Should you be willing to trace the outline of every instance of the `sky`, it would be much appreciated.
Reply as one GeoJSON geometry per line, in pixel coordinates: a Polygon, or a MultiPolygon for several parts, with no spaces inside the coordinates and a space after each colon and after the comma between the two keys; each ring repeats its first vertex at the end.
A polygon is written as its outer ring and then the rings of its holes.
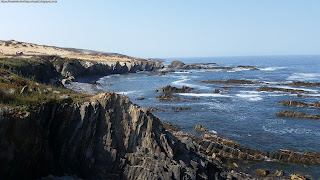
{"type": "Polygon", "coordinates": [[[70,47],[114,52],[136,57],[149,58],[192,57],[241,56],[268,55],[320,55],[320,0],[314,0],[187,0],[163,0],[159,1],[141,0],[56,0],[59,2],[48,4],[0,3],[0,40],[8,40],[12,39],[25,42],[64,47],[70,47]]]}

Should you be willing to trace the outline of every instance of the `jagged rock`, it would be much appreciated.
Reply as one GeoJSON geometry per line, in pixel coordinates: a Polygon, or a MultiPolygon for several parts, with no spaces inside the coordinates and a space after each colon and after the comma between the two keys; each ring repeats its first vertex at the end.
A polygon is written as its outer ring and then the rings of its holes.
{"type": "Polygon", "coordinates": [[[164,110],[159,108],[153,107],[149,107],[148,110],[151,111],[158,111],[167,112],[164,110]]]}
{"type": "Polygon", "coordinates": [[[291,180],[307,180],[307,178],[300,174],[295,173],[295,175],[294,173],[291,177],[291,180]]]}
{"type": "Polygon", "coordinates": [[[162,95],[156,96],[157,99],[159,99],[159,101],[164,102],[169,102],[178,101],[182,102],[185,100],[181,100],[178,96],[171,95],[169,94],[166,94],[162,95]]]}
{"type": "Polygon", "coordinates": [[[207,132],[208,130],[208,128],[201,125],[197,125],[193,127],[193,130],[197,132],[207,132]]]}
{"type": "Polygon", "coordinates": [[[257,84],[262,82],[255,81],[241,80],[234,79],[230,79],[225,81],[215,80],[210,80],[200,81],[198,82],[206,83],[210,83],[225,84],[257,84]]]}
{"type": "Polygon", "coordinates": [[[313,104],[309,104],[307,103],[294,100],[290,100],[292,101],[282,101],[277,103],[287,106],[296,107],[320,107],[320,102],[316,102],[313,104]]]}
{"type": "Polygon", "coordinates": [[[192,108],[188,107],[171,107],[171,109],[176,110],[190,110],[192,108]]]}
{"type": "Polygon", "coordinates": [[[28,86],[27,85],[25,86],[21,89],[20,94],[26,94],[28,91],[28,86]]]}
{"type": "Polygon", "coordinates": [[[62,105],[45,104],[27,117],[22,118],[9,115],[0,116],[0,148],[0,179],[36,179],[53,174],[54,176],[68,172],[84,179],[203,179],[223,179],[235,177],[248,177],[247,175],[230,172],[219,162],[197,153],[197,151],[188,149],[187,145],[174,136],[171,132],[164,129],[159,119],[144,108],[132,104],[128,98],[110,92],[106,92],[93,97],[89,101],[79,104],[62,105]]]}
{"type": "Polygon", "coordinates": [[[296,81],[291,82],[293,83],[287,83],[282,85],[288,85],[297,86],[312,87],[320,87],[320,83],[306,82],[296,81]]]}
{"type": "Polygon", "coordinates": [[[178,88],[170,85],[171,84],[168,84],[164,87],[156,90],[156,92],[165,93],[188,93],[192,90],[195,89],[190,87],[184,86],[182,88],[178,88]]]}
{"type": "Polygon", "coordinates": [[[180,131],[181,128],[178,126],[174,126],[170,123],[168,122],[164,122],[162,123],[165,130],[172,131],[180,131]]]}
{"type": "Polygon", "coordinates": [[[280,111],[282,112],[278,112],[276,115],[276,116],[281,117],[292,117],[303,118],[316,119],[320,119],[320,115],[310,115],[305,113],[301,113],[292,111],[280,111]]]}
{"type": "Polygon", "coordinates": [[[298,93],[312,93],[309,91],[302,90],[296,89],[291,89],[279,88],[275,88],[264,86],[261,87],[257,90],[262,91],[279,91],[283,92],[298,93]]]}

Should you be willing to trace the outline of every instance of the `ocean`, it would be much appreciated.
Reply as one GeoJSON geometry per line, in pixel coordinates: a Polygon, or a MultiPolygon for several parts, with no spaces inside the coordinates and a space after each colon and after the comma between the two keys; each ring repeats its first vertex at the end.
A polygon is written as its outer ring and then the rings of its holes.
{"type": "MultiPolygon", "coordinates": [[[[320,115],[320,108],[306,107],[286,107],[276,102],[295,99],[295,100],[310,103],[320,102],[320,87],[300,87],[277,85],[276,84],[294,81],[315,82],[320,82],[320,56],[251,56],[249,57],[218,57],[196,58],[183,58],[167,59],[164,63],[169,65],[172,60],[180,60],[187,64],[196,63],[215,63],[219,66],[255,66],[261,70],[251,70],[240,68],[229,70],[194,70],[178,71],[162,76],[152,76],[147,72],[119,75],[113,75],[100,78],[101,90],[110,90],[128,96],[132,102],[143,107],[156,107],[166,110],[166,112],[153,112],[163,121],[167,121],[174,125],[180,126],[182,131],[196,134],[192,128],[198,124],[208,127],[209,131],[223,137],[232,139],[247,147],[264,151],[275,151],[279,149],[292,149],[296,151],[311,151],[320,152],[320,120],[293,118],[277,117],[275,113],[285,110],[301,112],[314,115],[320,115]],[[238,79],[267,82],[269,87],[299,89],[309,91],[308,97],[299,97],[295,94],[280,92],[265,92],[257,91],[261,84],[240,85],[236,84],[206,84],[197,81],[206,80],[227,80],[230,79],[238,79]],[[177,94],[187,102],[161,102],[155,97],[159,95],[155,90],[165,86],[167,84],[178,87],[187,86],[195,88],[196,93],[187,93],[177,94]],[[171,107],[189,107],[190,109],[177,112],[171,107]],[[220,89],[221,93],[212,93],[216,89],[220,89]],[[145,98],[139,101],[138,98],[145,98]]],[[[292,172],[300,172],[316,177],[320,177],[320,165],[288,165],[270,162],[246,164],[248,166],[282,169],[292,172]]]]}

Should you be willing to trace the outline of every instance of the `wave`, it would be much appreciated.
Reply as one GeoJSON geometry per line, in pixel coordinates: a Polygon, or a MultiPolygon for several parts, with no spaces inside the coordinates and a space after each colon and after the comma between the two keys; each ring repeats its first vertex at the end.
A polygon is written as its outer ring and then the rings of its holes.
{"type": "Polygon", "coordinates": [[[293,74],[286,79],[290,80],[301,81],[318,80],[320,76],[320,73],[295,73],[293,74]]]}
{"type": "Polygon", "coordinates": [[[132,90],[134,91],[126,91],[116,92],[116,93],[124,95],[137,95],[141,94],[141,91],[136,91],[132,90]]]}
{"type": "Polygon", "coordinates": [[[211,93],[203,93],[199,94],[195,93],[178,93],[179,95],[186,96],[202,97],[232,97],[228,95],[219,94],[211,93]]]}
{"type": "Polygon", "coordinates": [[[264,68],[260,68],[260,70],[265,71],[272,71],[279,70],[287,68],[288,67],[268,67],[264,68]]]}
{"type": "Polygon", "coordinates": [[[320,132],[311,130],[310,129],[302,128],[297,128],[285,127],[281,129],[272,128],[267,126],[263,126],[263,130],[267,132],[269,132],[277,134],[296,134],[300,135],[302,134],[311,135],[320,136],[320,132]]]}
{"type": "MultiPolygon", "coordinates": [[[[173,85],[180,86],[186,86],[194,88],[204,89],[209,90],[207,89],[212,89],[210,87],[198,85],[189,83],[186,83],[186,81],[190,81],[192,79],[188,79],[191,77],[186,76],[180,76],[180,78],[179,76],[180,80],[174,81],[172,83],[173,85]]],[[[195,76],[196,77],[192,77],[193,78],[197,77],[195,76]]]]}

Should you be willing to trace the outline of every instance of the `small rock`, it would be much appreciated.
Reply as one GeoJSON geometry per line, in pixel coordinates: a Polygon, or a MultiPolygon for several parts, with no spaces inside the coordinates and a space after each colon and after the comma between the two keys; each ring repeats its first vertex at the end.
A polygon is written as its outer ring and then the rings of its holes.
{"type": "Polygon", "coordinates": [[[268,172],[268,171],[261,169],[257,169],[256,172],[259,176],[267,176],[268,172]]]}
{"type": "Polygon", "coordinates": [[[174,131],[180,131],[181,128],[178,126],[174,126],[170,123],[168,122],[164,122],[162,123],[165,130],[174,131]]]}
{"type": "Polygon", "coordinates": [[[208,128],[201,125],[197,125],[193,127],[193,130],[197,132],[204,132],[208,131],[208,128]]]}
{"type": "Polygon", "coordinates": [[[70,84],[72,82],[68,79],[63,79],[61,82],[63,85],[70,84]]]}
{"type": "Polygon", "coordinates": [[[146,98],[137,98],[137,100],[144,100],[146,98]]]}
{"type": "Polygon", "coordinates": [[[216,89],[212,92],[215,93],[219,93],[222,92],[218,89],[216,89]]]}
{"type": "Polygon", "coordinates": [[[307,180],[303,175],[299,174],[295,173],[297,174],[294,174],[291,176],[291,180],[307,180]]]}
{"type": "Polygon", "coordinates": [[[14,95],[15,93],[15,89],[13,88],[8,89],[6,92],[5,90],[6,95],[14,95]]]}
{"type": "Polygon", "coordinates": [[[277,170],[274,175],[278,177],[285,175],[284,174],[283,170],[277,170]]]}

